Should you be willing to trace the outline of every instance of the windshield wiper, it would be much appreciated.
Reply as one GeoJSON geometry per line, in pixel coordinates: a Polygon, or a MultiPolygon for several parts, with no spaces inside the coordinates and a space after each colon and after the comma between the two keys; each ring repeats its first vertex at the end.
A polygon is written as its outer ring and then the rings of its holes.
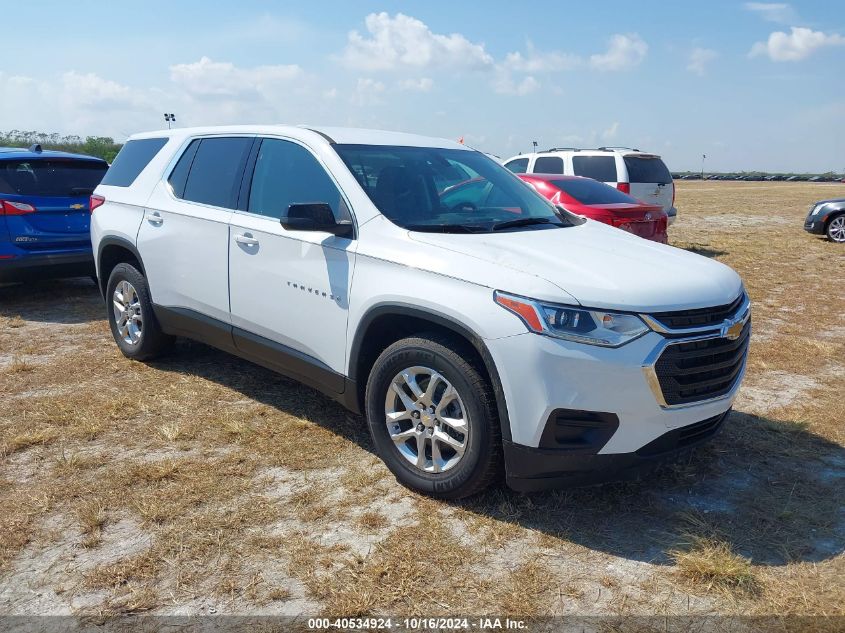
{"type": "Polygon", "coordinates": [[[485,227],[477,225],[455,224],[414,224],[410,225],[405,225],[404,228],[410,231],[442,233],[473,233],[485,230],[485,227]]]}
{"type": "Polygon", "coordinates": [[[500,222],[493,224],[492,229],[494,231],[524,226],[543,224],[554,224],[557,226],[564,226],[557,222],[553,222],[551,218],[537,217],[527,217],[506,221],[500,222]]]}

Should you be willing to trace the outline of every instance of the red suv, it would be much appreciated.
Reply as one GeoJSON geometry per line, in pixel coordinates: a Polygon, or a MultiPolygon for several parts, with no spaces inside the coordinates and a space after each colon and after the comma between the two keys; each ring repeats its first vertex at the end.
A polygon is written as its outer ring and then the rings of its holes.
{"type": "Polygon", "coordinates": [[[660,205],[648,204],[601,182],[585,177],[550,174],[518,174],[519,177],[530,184],[546,198],[571,212],[630,232],[646,239],[663,243],[667,243],[668,216],[660,205]]]}

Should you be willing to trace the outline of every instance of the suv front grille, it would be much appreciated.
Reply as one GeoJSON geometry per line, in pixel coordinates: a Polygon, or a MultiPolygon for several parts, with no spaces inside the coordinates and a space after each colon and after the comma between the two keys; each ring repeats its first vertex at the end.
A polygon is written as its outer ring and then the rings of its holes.
{"type": "Polygon", "coordinates": [[[738,310],[745,300],[746,296],[743,292],[736,300],[729,304],[715,307],[657,313],[649,315],[669,330],[698,327],[718,326],[726,319],[732,316],[738,310]]]}
{"type": "Polygon", "coordinates": [[[715,338],[669,344],[658,359],[654,368],[665,402],[669,405],[682,405],[723,396],[729,393],[736,383],[742,369],[749,343],[751,326],[749,319],[736,341],[725,338],[715,338]]]}

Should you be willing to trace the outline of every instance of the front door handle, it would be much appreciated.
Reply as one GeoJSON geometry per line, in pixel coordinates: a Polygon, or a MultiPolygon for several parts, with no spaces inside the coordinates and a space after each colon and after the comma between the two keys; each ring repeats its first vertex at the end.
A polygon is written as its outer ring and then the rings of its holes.
{"type": "Polygon", "coordinates": [[[259,240],[252,237],[248,234],[239,234],[235,236],[235,241],[240,244],[250,246],[255,246],[259,245],[259,240]]]}
{"type": "Polygon", "coordinates": [[[161,225],[164,219],[158,211],[151,214],[148,220],[151,224],[157,225],[161,225]]]}

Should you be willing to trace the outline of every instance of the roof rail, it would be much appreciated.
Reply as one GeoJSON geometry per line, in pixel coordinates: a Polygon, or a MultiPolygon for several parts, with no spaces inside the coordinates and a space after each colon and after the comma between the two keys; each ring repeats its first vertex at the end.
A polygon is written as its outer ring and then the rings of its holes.
{"type": "Polygon", "coordinates": [[[600,151],[604,151],[621,150],[642,151],[637,148],[633,148],[624,146],[603,146],[596,149],[600,151]]]}
{"type": "Polygon", "coordinates": [[[554,147],[545,150],[541,150],[541,151],[537,153],[545,153],[559,151],[581,151],[580,148],[570,147],[554,147]]]}

